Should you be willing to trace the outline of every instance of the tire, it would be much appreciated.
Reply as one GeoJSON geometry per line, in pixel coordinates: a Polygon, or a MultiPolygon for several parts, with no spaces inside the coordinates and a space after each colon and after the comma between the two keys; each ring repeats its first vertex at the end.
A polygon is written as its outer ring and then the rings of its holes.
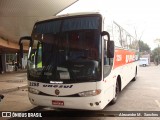
{"type": "Polygon", "coordinates": [[[132,80],[132,81],[136,81],[137,77],[137,67],[135,71],[135,76],[132,80]]]}
{"type": "Polygon", "coordinates": [[[111,100],[112,101],[108,104],[112,105],[116,103],[118,98],[118,96],[120,92],[120,87],[118,81],[116,83],[115,93],[115,97],[111,100]]]}

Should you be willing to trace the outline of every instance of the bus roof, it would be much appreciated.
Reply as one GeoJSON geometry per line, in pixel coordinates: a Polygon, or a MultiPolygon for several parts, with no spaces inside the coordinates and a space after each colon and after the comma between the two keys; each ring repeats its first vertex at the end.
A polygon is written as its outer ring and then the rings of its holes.
{"type": "Polygon", "coordinates": [[[36,22],[41,22],[55,19],[60,18],[70,17],[75,16],[88,15],[100,15],[103,13],[97,12],[80,12],[76,13],[71,13],[67,14],[69,13],[61,15],[53,16],[43,19],[42,19],[36,22]]]}

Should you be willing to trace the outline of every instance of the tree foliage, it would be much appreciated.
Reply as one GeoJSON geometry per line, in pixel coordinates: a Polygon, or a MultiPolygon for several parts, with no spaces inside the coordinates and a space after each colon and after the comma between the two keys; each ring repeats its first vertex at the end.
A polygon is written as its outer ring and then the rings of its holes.
{"type": "Polygon", "coordinates": [[[151,61],[153,61],[157,64],[159,64],[158,59],[160,62],[160,47],[155,48],[153,51],[152,49],[151,61]]]}
{"type": "Polygon", "coordinates": [[[150,53],[151,49],[148,44],[143,42],[143,41],[140,40],[139,43],[139,48],[140,52],[146,52],[150,53]]]}
{"type": "Polygon", "coordinates": [[[137,41],[137,39],[135,42],[134,40],[130,46],[130,48],[134,49],[138,49],[139,47],[140,52],[146,52],[150,53],[151,50],[148,44],[143,42],[144,41],[139,40],[141,41],[137,41]]]}

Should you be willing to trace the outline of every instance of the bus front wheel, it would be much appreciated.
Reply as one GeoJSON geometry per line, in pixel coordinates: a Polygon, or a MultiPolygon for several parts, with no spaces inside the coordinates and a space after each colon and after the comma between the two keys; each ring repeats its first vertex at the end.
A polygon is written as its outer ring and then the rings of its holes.
{"type": "Polygon", "coordinates": [[[118,96],[120,92],[120,87],[118,81],[116,82],[115,93],[115,97],[111,100],[110,105],[112,105],[116,103],[117,101],[118,96]]]}

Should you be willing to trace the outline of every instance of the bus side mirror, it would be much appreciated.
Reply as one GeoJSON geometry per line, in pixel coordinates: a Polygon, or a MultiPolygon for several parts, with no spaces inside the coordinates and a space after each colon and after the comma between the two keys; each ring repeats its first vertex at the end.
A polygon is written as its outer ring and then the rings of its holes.
{"type": "Polygon", "coordinates": [[[103,31],[102,33],[101,31],[101,36],[103,36],[107,35],[108,39],[107,44],[107,57],[110,58],[114,58],[114,41],[110,41],[110,35],[107,31],[103,31]]]}
{"type": "Polygon", "coordinates": [[[20,57],[23,58],[23,43],[20,43],[20,57]]]}
{"type": "Polygon", "coordinates": [[[23,45],[22,41],[25,40],[29,40],[30,41],[29,46],[30,47],[32,47],[33,43],[32,38],[29,36],[23,36],[25,37],[21,37],[19,41],[20,51],[20,57],[23,58],[23,45]]]}
{"type": "Polygon", "coordinates": [[[110,58],[114,58],[114,41],[107,41],[107,57],[110,58]]]}
{"type": "Polygon", "coordinates": [[[109,42],[110,40],[110,36],[108,32],[107,31],[103,31],[102,33],[101,31],[101,36],[103,36],[107,35],[108,39],[109,42]]]}

